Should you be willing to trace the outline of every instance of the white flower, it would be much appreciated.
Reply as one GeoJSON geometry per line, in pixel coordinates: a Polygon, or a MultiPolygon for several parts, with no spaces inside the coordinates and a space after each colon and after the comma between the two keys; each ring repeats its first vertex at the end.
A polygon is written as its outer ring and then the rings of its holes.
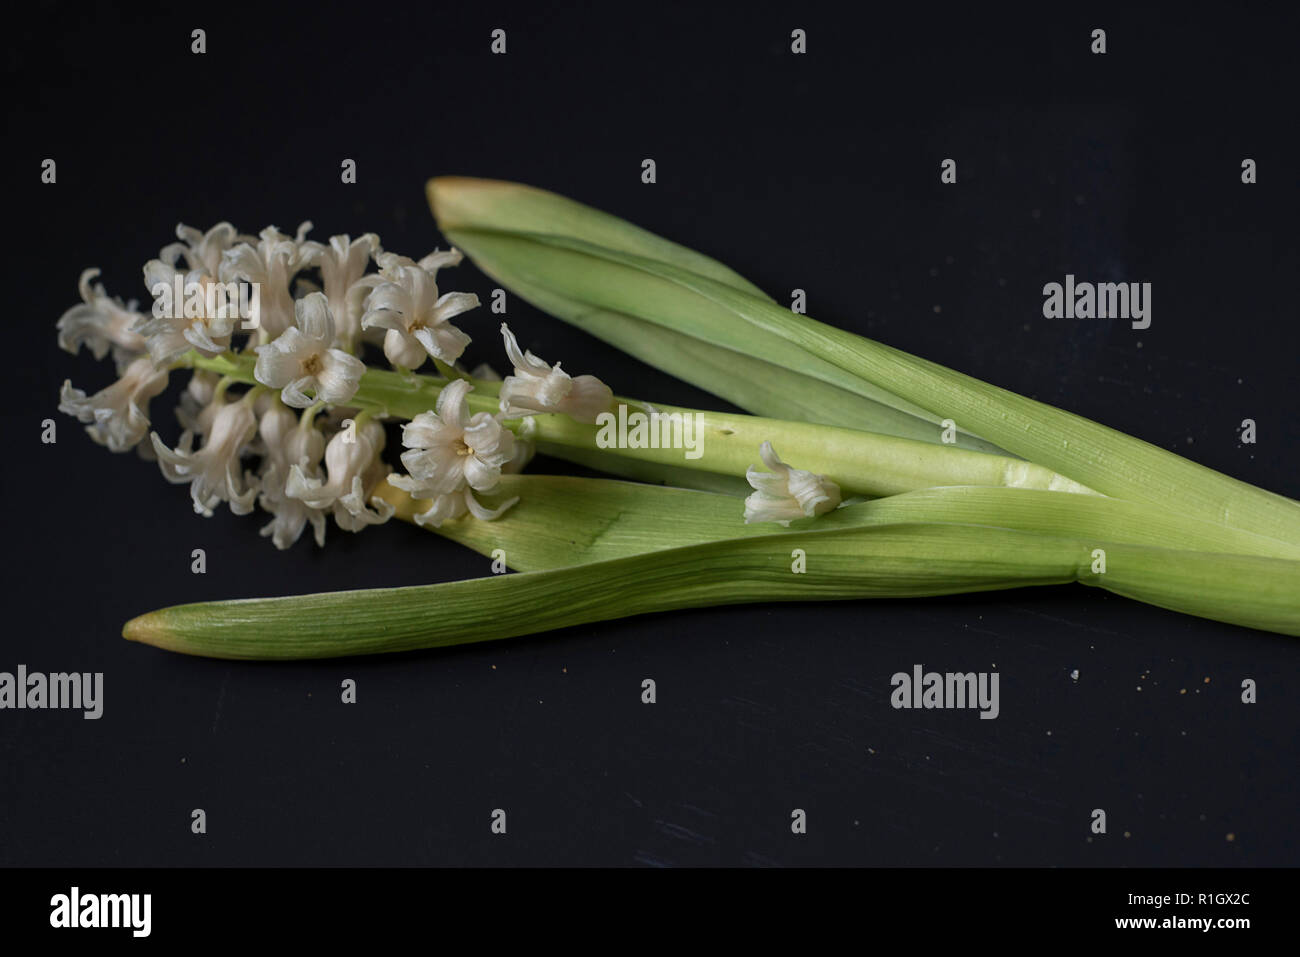
{"type": "Polygon", "coordinates": [[[93,440],[115,452],[127,451],[137,445],[144,437],[149,427],[148,402],[166,388],[169,371],[157,369],[148,357],[142,356],[130,362],[119,380],[92,396],[72,387],[69,381],[64,382],[61,392],[59,410],[89,424],[86,430],[93,440]]]}
{"type": "MultiPolygon", "coordinates": [[[[436,281],[437,272],[442,268],[456,266],[463,260],[463,255],[453,248],[446,250],[436,250],[417,261],[405,256],[390,252],[377,252],[374,258],[379,267],[378,273],[364,275],[353,287],[349,295],[349,304],[360,304],[363,315],[369,308],[368,299],[375,287],[388,282],[395,282],[400,278],[397,271],[402,267],[422,268],[436,281]]],[[[363,327],[362,334],[369,343],[382,346],[387,333],[386,329],[377,326],[363,327]]]]}
{"type": "Polygon", "coordinates": [[[335,332],[341,345],[350,350],[359,334],[364,300],[375,283],[373,279],[365,283],[361,283],[371,258],[382,254],[378,235],[367,233],[353,242],[347,234],[330,237],[328,246],[313,242],[303,243],[303,250],[321,270],[325,295],[336,324],[335,332]]]}
{"type": "Polygon", "coordinates": [[[175,415],[183,430],[205,435],[217,408],[213,402],[221,376],[217,373],[203,370],[195,370],[180,397],[180,403],[175,409],[175,415]]]}
{"type": "Polygon", "coordinates": [[[170,265],[160,260],[151,260],[144,267],[145,282],[152,295],[156,294],[154,316],[141,318],[135,329],[144,339],[149,352],[157,366],[167,365],[192,348],[209,358],[219,354],[227,349],[237,319],[236,310],[218,307],[215,315],[207,315],[208,298],[207,289],[216,280],[198,270],[193,270],[181,277],[181,297],[176,298],[176,277],[180,274],[170,265]]]}
{"type": "MultiPolygon", "coordinates": [[[[469,513],[481,520],[488,521],[495,520],[518,501],[517,497],[511,499],[495,510],[489,509],[478,502],[471,489],[467,487],[459,492],[436,495],[432,498],[429,509],[414,516],[415,523],[436,528],[446,521],[460,518],[469,513]]],[[[400,476],[390,476],[390,483],[400,476]]]]}
{"type": "Polygon", "coordinates": [[[445,386],[438,397],[435,411],[420,413],[403,429],[403,444],[409,449],[400,456],[410,476],[394,475],[389,477],[390,484],[407,491],[413,498],[433,500],[433,504],[427,512],[416,516],[417,523],[437,526],[441,521],[471,512],[478,518],[489,520],[497,517],[517,501],[513,499],[495,510],[487,510],[474,499],[473,491],[491,492],[498,484],[504,467],[514,456],[514,436],[486,411],[469,415],[465,406],[465,396],[471,387],[467,381],[457,379],[445,386]]]}
{"type": "Polygon", "coordinates": [[[84,303],[70,307],[57,322],[59,348],[74,354],[84,344],[96,359],[103,359],[111,347],[120,372],[124,365],[145,349],[145,341],[132,327],[145,317],[135,311],[135,300],[125,304],[117,297],[110,298],[102,284],[91,285],[91,281],[100,274],[100,270],[91,268],[82,272],[77,286],[84,303]]]}
{"type": "Polygon", "coordinates": [[[383,499],[373,495],[374,490],[391,473],[391,469],[379,458],[361,474],[353,478],[351,490],[334,503],[334,516],[336,523],[345,530],[356,532],[367,526],[386,522],[395,512],[395,507],[383,499]],[[367,501],[373,508],[367,507],[367,501]]]}
{"type": "Polygon", "coordinates": [[[513,434],[488,412],[468,413],[465,398],[472,387],[467,381],[456,379],[444,387],[438,397],[435,410],[418,414],[403,430],[403,444],[407,449],[400,458],[422,492],[443,493],[458,491],[467,485],[479,491],[490,491],[498,483],[502,467],[513,455],[513,434]]]}
{"type": "Polygon", "coordinates": [[[222,282],[243,281],[260,284],[260,308],[259,325],[272,339],[293,325],[295,312],[289,283],[297,273],[311,264],[313,251],[303,238],[313,225],[306,221],[299,226],[295,239],[280,233],[273,225],[264,229],[257,244],[241,243],[224,252],[219,271],[222,282]]]}
{"type": "Polygon", "coordinates": [[[523,416],[554,412],[566,414],[578,421],[594,424],[600,414],[608,411],[613,400],[612,390],[597,378],[588,374],[573,378],[563,371],[558,363],[553,367],[530,352],[521,352],[517,340],[503,322],[501,328],[506,352],[514,368],[514,375],[506,377],[500,390],[500,410],[508,417],[523,416]]]}
{"type": "Polygon", "coordinates": [[[471,339],[447,320],[480,305],[476,295],[456,292],[439,295],[434,276],[417,264],[394,266],[391,271],[394,278],[378,285],[370,295],[362,322],[363,329],[380,328],[387,330],[384,340],[384,353],[393,365],[407,369],[417,369],[429,355],[450,364],[459,358],[471,339]]]}
{"type": "Polygon", "coordinates": [[[254,375],[257,381],[274,389],[282,389],[282,399],[288,405],[304,409],[319,400],[333,405],[343,403],[355,394],[366,366],[361,360],[339,349],[331,348],[334,337],[334,323],[324,293],[311,293],[295,303],[296,325],[286,330],[273,341],[258,347],[254,375]]]}
{"type": "Polygon", "coordinates": [[[205,233],[179,223],[176,228],[176,235],[181,242],[171,244],[161,250],[159,259],[174,266],[180,257],[184,257],[190,270],[198,270],[211,277],[219,276],[223,254],[238,240],[237,230],[229,222],[220,222],[205,233]]]}
{"type": "Polygon", "coordinates": [[[779,459],[770,442],[764,441],[760,448],[760,456],[770,472],[763,472],[750,465],[745,478],[756,491],[745,499],[745,523],[772,521],[787,526],[791,520],[818,515],[833,510],[841,501],[840,489],[835,483],[820,475],[804,470],[792,468],[779,459]]]}
{"type": "Polygon", "coordinates": [[[397,270],[403,267],[417,267],[423,269],[436,280],[437,272],[442,268],[453,267],[463,262],[463,255],[459,250],[452,248],[447,250],[436,250],[417,261],[395,253],[388,252],[380,253],[375,256],[382,277],[391,281],[397,281],[397,270]]]}
{"type": "Polygon", "coordinates": [[[300,422],[298,417],[281,403],[275,402],[262,416],[259,423],[259,434],[266,450],[259,482],[260,490],[258,502],[274,519],[260,530],[261,536],[269,536],[277,549],[287,549],[297,542],[310,521],[317,546],[324,546],[326,528],[325,510],[312,508],[302,501],[287,494],[287,480],[291,470],[296,469],[305,478],[314,479],[319,476],[321,459],[325,448],[325,440],[320,430],[310,423],[300,422]]]}
{"type": "Polygon", "coordinates": [[[247,444],[257,432],[257,421],[249,402],[241,399],[218,406],[205,444],[198,452],[192,451],[193,433],[182,432],[180,444],[175,451],[167,447],[156,432],[150,434],[163,476],[174,484],[190,483],[195,512],[209,517],[220,502],[228,501],[234,514],[246,514],[252,510],[257,491],[255,483],[248,481],[252,476],[240,477],[240,458],[247,444]]]}
{"type": "Polygon", "coordinates": [[[372,420],[359,427],[348,427],[335,434],[324,449],[327,479],[309,476],[298,466],[291,466],[285,491],[288,496],[300,500],[313,509],[333,509],[337,523],[349,531],[356,531],[368,524],[379,524],[388,520],[394,512],[393,506],[379,498],[371,499],[374,510],[367,508],[366,492],[374,487],[388,473],[380,458],[385,442],[383,426],[372,420]]]}

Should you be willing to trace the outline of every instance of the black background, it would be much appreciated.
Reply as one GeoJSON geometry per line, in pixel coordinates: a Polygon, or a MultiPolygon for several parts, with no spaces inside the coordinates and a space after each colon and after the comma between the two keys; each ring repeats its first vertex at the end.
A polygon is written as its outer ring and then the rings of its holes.
{"type": "MultiPolygon", "coordinates": [[[[422,196],[426,177],[454,173],[518,180],[562,192],[721,259],[783,301],[803,287],[812,315],[1106,423],[1268,489],[1296,494],[1297,224],[1294,23],[1226,7],[1147,11],[1083,5],[897,13],[811,7],[432,4],[387,13],[380,5],[91,9],[47,3],[6,35],[7,306],[3,669],[104,671],[105,716],[95,723],[70,712],[0,712],[0,865],[634,864],[1248,865],[1295,864],[1299,653],[1291,639],[1185,618],[1077,587],[923,601],[759,606],[660,615],[452,651],[317,663],[251,664],[188,659],[119,640],[121,623],[148,609],[184,601],[429,582],[487,574],[487,559],[399,523],[277,553],[249,517],[199,518],[152,464],[97,448],[55,406],[63,379],[92,391],[110,382],[110,366],[58,351],[53,323],[76,299],[78,271],[98,265],[111,293],[143,297],[140,269],[183,222],[205,228],[224,218],[246,231],[313,220],[316,238],[375,230],[387,248],[419,257],[441,242],[422,196]],[[998,670],[1002,716],[891,710],[889,676],[916,663],[939,670],[998,670]],[[1153,325],[1043,319],[1041,287],[1070,271],[1082,279],[1153,283],[1153,325]],[[1110,833],[1089,839],[1089,813],[1105,808],[1110,833]],[[492,28],[508,29],[508,55],[488,53],[492,28]],[[491,809],[508,810],[508,836],[489,834],[491,809]],[[942,158],[958,159],[958,185],[939,184],[942,158]],[[1108,30],[1108,54],[1089,54],[1092,28],[1108,30]],[[808,30],[808,55],[789,52],[792,28],[808,30]],[[1239,702],[1242,678],[1259,682],[1259,704],[1239,702]],[[1258,421],[1258,445],[1238,444],[1245,417],[1258,421]],[[791,808],[808,811],[808,834],[790,834],[791,808]],[[342,679],[357,679],[359,704],[339,703],[342,679]],[[58,444],[39,443],[45,417],[59,420],[58,444]],[[1240,183],[1242,158],[1258,161],[1258,185],[1240,183]],[[57,185],[39,183],[43,158],[58,160],[57,185]],[[190,834],[191,808],[207,811],[208,834],[190,834]],[[357,160],[358,184],[340,184],[342,158],[357,160]],[[189,572],[194,547],[207,549],[208,575],[189,572]],[[639,703],[645,677],[657,680],[659,704],[639,703]],[[190,54],[192,28],[207,30],[207,54],[190,54]],[[640,183],[644,157],[657,160],[658,184],[640,183]]],[[[510,298],[509,319],[524,345],[630,395],[715,409],[726,406],[510,298]]],[[[466,358],[502,362],[484,309],[460,323],[476,340],[466,358]]],[[[489,296],[492,285],[467,262],[443,284],[489,296]]],[[[170,439],[177,378],[152,412],[170,439]]]]}

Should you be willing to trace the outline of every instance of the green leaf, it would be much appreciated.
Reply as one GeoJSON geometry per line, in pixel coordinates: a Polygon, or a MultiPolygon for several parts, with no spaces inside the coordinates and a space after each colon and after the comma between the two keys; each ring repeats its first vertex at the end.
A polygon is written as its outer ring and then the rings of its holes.
{"type": "MultiPolygon", "coordinates": [[[[955,487],[924,489],[857,504],[847,504],[822,516],[796,521],[786,528],[773,523],[743,524],[744,504],[734,496],[604,479],[541,475],[508,475],[494,493],[481,499],[492,508],[514,497],[519,502],[497,520],[485,523],[466,516],[433,530],[486,556],[503,549],[508,567],[521,571],[545,570],[727,539],[779,535],[800,537],[808,532],[907,524],[952,524],[1001,528],[1079,540],[1233,554],[1257,554],[1271,543],[1251,534],[1188,518],[1163,508],[1096,496],[1069,496],[1043,490],[985,487],[955,487]]],[[[398,518],[409,521],[427,506],[384,482],[376,493],[395,506],[398,518]]],[[[1290,546],[1286,557],[1300,560],[1300,546],[1290,546]]]]}
{"type": "Polygon", "coordinates": [[[556,194],[513,182],[465,177],[445,176],[428,181],[427,197],[441,223],[473,222],[480,228],[504,232],[518,231],[557,236],[584,235],[591,241],[606,248],[651,258],[681,267],[761,298],[767,297],[760,289],[721,263],[602,211],[556,194]]]}
{"type": "MultiPolygon", "coordinates": [[[[537,228],[550,206],[534,197],[531,217],[515,220],[511,193],[480,187],[473,203],[457,205],[447,198],[461,188],[435,179],[429,186],[434,211],[445,233],[489,273],[506,283],[553,294],[567,311],[579,307],[621,314],[776,365],[784,365],[799,374],[870,399],[929,423],[952,418],[960,427],[1010,452],[1111,497],[1166,506],[1208,522],[1248,531],[1278,542],[1275,552],[1300,539],[1300,503],[1231,478],[1125,434],[785,309],[731,281],[718,281],[678,260],[600,243],[603,236],[576,213],[549,230],[537,228]]],[[[644,343],[646,361],[668,361],[644,343]]],[[[867,421],[862,428],[885,430],[885,425],[867,421]]]]}
{"type": "Polygon", "coordinates": [[[1294,635],[1300,633],[1300,612],[1293,598],[1300,588],[1300,563],[1271,559],[1115,545],[1106,546],[1106,573],[1092,573],[1096,544],[1001,529],[957,525],[886,525],[731,539],[551,570],[402,588],[349,591],[294,597],[212,602],[174,606],[133,619],[124,626],[123,637],[176,652],[220,658],[297,659],[416,650],[513,637],[645,613],[723,604],[881,597],[917,597],[1079,581],[1154,604],[1217,620],[1294,635]],[[796,547],[805,551],[807,567],[802,575],[792,571],[791,550],[796,547]]]}
{"type": "MultiPolygon", "coordinates": [[[[443,233],[484,271],[526,300],[637,357],[748,410],[769,417],[832,424],[940,444],[939,420],[886,389],[845,374],[833,365],[809,355],[794,357],[779,337],[761,336],[744,329],[738,337],[728,334],[734,325],[724,316],[715,324],[708,314],[714,307],[695,296],[674,296],[675,288],[636,268],[618,269],[598,253],[624,253],[681,268],[771,305],[769,297],[724,266],[613,217],[554,194],[513,183],[448,177],[430,180],[427,193],[443,233]]],[[[954,445],[997,454],[997,447],[959,430],[954,445]]]]}

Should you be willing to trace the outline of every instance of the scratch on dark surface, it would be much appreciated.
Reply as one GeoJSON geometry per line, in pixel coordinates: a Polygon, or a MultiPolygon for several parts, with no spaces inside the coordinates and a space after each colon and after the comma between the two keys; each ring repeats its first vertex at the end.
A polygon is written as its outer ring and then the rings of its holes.
{"type": "Polygon", "coordinates": [[[655,821],[656,826],[667,836],[683,840],[698,846],[706,844],[717,844],[715,839],[698,833],[687,828],[660,819],[655,821]]]}
{"type": "MultiPolygon", "coordinates": [[[[1001,632],[980,627],[970,623],[964,623],[963,628],[982,634],[1000,638],[1005,636],[1001,632]]],[[[937,623],[945,626],[946,619],[942,616],[931,613],[922,613],[925,620],[937,623]]]]}
{"type": "Polygon", "coordinates": [[[215,707],[214,717],[211,729],[211,734],[215,735],[220,718],[226,688],[230,674],[230,670],[226,669],[222,679],[215,707]]]}
{"type": "Polygon", "coordinates": [[[774,709],[753,700],[739,696],[730,696],[722,701],[725,704],[738,704],[752,709],[756,711],[771,713],[774,709]]]}
{"type": "Polygon", "coordinates": [[[838,681],[837,686],[853,693],[867,698],[870,700],[880,700],[888,695],[876,688],[869,687],[851,678],[846,678],[838,681]]]}
{"type": "MultiPolygon", "coordinates": [[[[996,810],[1003,816],[1010,819],[1021,819],[1046,825],[1059,819],[1059,811],[1066,802],[1042,798],[1030,791],[1003,787],[999,792],[986,794],[965,789],[954,789],[950,778],[936,774],[935,779],[916,774],[917,766],[901,760],[896,768],[882,767],[876,773],[879,778],[905,784],[910,788],[932,795],[939,795],[953,799],[961,804],[996,810]],[[1011,807],[998,794],[1026,804],[1032,804],[1036,808],[1011,807]],[[1056,814],[1039,813],[1035,808],[1054,809],[1056,814]]],[[[914,821],[907,826],[913,829],[914,821]]]]}
{"type": "Polygon", "coordinates": [[[1020,613],[1040,618],[1069,627],[1081,629],[1117,637],[1128,637],[1123,633],[1051,615],[1032,609],[1022,607],[1013,609],[1020,613]]]}
{"type": "Polygon", "coordinates": [[[999,638],[1004,637],[1002,632],[995,630],[983,628],[968,623],[964,626],[969,630],[981,634],[999,638]]]}
{"type": "Polygon", "coordinates": [[[652,867],[661,868],[667,868],[671,866],[669,862],[646,851],[638,851],[633,858],[633,862],[652,867]]]}
{"type": "Polygon", "coordinates": [[[908,733],[913,737],[922,739],[920,746],[938,752],[943,751],[959,757],[979,757],[991,767],[1012,768],[1027,768],[1033,766],[1033,759],[1009,757],[1002,748],[980,740],[970,732],[946,732],[938,729],[926,728],[915,728],[908,733]]]}

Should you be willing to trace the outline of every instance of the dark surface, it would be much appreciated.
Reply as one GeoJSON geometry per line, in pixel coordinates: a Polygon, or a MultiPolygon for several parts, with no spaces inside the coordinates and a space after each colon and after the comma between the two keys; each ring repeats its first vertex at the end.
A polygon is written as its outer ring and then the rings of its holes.
{"type": "MultiPolygon", "coordinates": [[[[570,195],[722,259],[782,300],[804,287],[812,315],[1088,416],[1271,490],[1296,495],[1297,219],[1294,24],[1232,12],[923,13],[908,22],[811,9],[723,14],[654,5],[623,15],[584,5],[388,14],[370,9],[258,14],[99,12],[51,3],[7,36],[8,324],[4,669],[104,671],[106,715],[96,723],[69,712],[0,711],[0,865],[377,864],[867,864],[1194,865],[1295,864],[1300,858],[1295,806],[1300,650],[1293,640],[1174,615],[1078,587],[935,600],[732,608],[653,616],[453,651],[321,663],[247,664],[188,659],[119,640],[127,617],[179,601],[429,582],[486,574],[487,561],[417,528],[395,524],[277,553],[249,517],[199,518],[151,464],[96,448],[56,406],[59,383],[102,387],[112,369],[56,350],[54,320],[75,301],[78,271],[97,264],[111,293],[143,296],[139,272],[181,221],[204,228],[223,218],[248,231],[313,219],[316,237],[376,230],[387,248],[419,256],[441,242],[422,198],[425,178],[448,172],[520,180],[570,195]],[[1069,272],[1086,279],[1153,282],[1154,325],[1140,334],[1123,322],[1043,319],[1041,286],[1069,272]],[[1002,717],[889,708],[889,675],[912,667],[1000,672],[1002,717]],[[1246,416],[1259,422],[1259,444],[1241,447],[1236,429],[1246,416]],[[1089,841],[1089,812],[1107,810],[1110,834],[1089,841]],[[489,31],[509,30],[509,54],[488,55],[489,31]],[[489,835],[491,809],[509,811],[508,837],[489,835]],[[1108,29],[1109,54],[1087,52],[1092,27],[1108,29]],[[788,52],[792,27],[809,31],[808,56],[788,52]],[[939,184],[940,159],[958,159],[958,185],[939,184]],[[39,422],[59,419],[59,443],[40,445],[39,422]],[[338,182],[342,157],[358,160],[358,185],[338,182]],[[790,834],[790,809],[808,810],[808,835],[790,834]],[[1259,681],[1259,704],[1239,703],[1242,678],[1259,681]],[[188,52],[193,27],[209,31],[205,57],[188,52]],[[58,185],[38,183],[45,156],[58,160],[58,185]],[[338,702],[343,678],[358,680],[359,704],[338,702]],[[208,550],[208,575],[189,573],[194,547],[208,550]],[[1245,156],[1258,160],[1259,184],[1239,182],[1245,156]],[[659,704],[639,703],[644,677],[657,680],[659,704]],[[656,158],[659,183],[640,183],[640,161],[656,158]],[[189,833],[194,807],[207,810],[208,834],[189,833]]],[[[509,317],[523,344],[631,394],[684,405],[724,406],[512,299],[509,317]]],[[[461,323],[476,340],[468,358],[502,363],[486,310],[461,323]]],[[[493,285],[467,263],[447,283],[486,297],[493,285]]],[[[175,437],[167,399],[154,402],[156,425],[175,437]]]]}

